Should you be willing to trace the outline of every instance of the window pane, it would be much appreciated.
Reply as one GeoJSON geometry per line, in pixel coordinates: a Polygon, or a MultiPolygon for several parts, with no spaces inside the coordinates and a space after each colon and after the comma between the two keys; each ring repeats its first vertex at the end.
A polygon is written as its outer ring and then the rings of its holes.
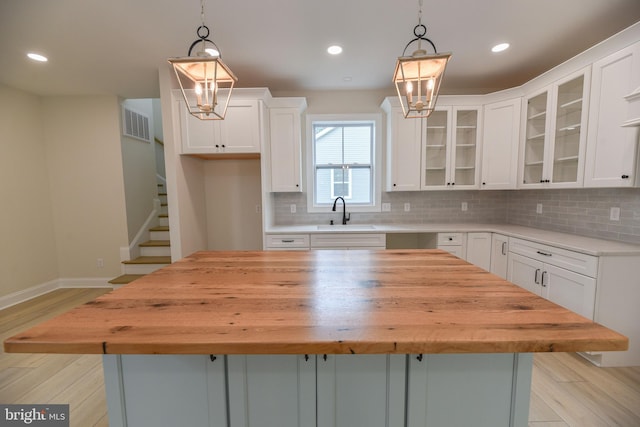
{"type": "Polygon", "coordinates": [[[333,202],[331,195],[331,177],[332,169],[316,169],[315,180],[315,185],[316,203],[321,204],[328,204],[333,202]]]}
{"type": "Polygon", "coordinates": [[[370,168],[358,168],[354,169],[351,169],[352,177],[352,191],[351,202],[356,203],[371,203],[372,199],[372,185],[371,183],[372,177],[370,168]]]}
{"type": "Polygon", "coordinates": [[[370,165],[372,160],[371,149],[372,151],[372,145],[373,129],[371,125],[360,125],[358,126],[350,126],[344,128],[344,157],[345,155],[344,163],[349,164],[365,164],[370,165]]]}
{"type": "Polygon", "coordinates": [[[338,165],[343,163],[342,154],[342,127],[315,127],[315,158],[316,164],[323,165],[334,164],[338,165]]]}

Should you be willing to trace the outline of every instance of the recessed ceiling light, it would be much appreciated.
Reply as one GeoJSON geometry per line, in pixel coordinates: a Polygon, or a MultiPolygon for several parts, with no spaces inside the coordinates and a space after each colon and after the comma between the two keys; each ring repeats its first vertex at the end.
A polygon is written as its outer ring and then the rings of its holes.
{"type": "Polygon", "coordinates": [[[26,54],[31,59],[35,61],[42,62],[47,62],[48,60],[48,58],[40,54],[39,54],[31,52],[26,54]]]}
{"type": "Polygon", "coordinates": [[[510,44],[508,43],[501,43],[492,47],[491,51],[495,53],[501,52],[509,48],[510,44]]]}
{"type": "Polygon", "coordinates": [[[337,45],[333,45],[329,47],[328,46],[327,52],[332,55],[338,55],[338,54],[342,53],[343,49],[341,46],[337,45]]]}

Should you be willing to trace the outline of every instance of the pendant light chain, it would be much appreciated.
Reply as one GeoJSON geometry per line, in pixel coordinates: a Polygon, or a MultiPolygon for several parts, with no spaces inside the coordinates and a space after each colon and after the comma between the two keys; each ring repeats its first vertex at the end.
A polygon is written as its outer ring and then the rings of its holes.
{"type": "Polygon", "coordinates": [[[201,0],[201,18],[202,26],[205,26],[205,17],[204,4],[204,0],[201,0]]]}

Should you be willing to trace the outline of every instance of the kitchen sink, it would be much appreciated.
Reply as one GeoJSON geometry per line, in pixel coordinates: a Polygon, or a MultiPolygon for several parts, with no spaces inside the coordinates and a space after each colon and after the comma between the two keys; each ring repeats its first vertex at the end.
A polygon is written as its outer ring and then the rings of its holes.
{"type": "Polygon", "coordinates": [[[317,225],[317,229],[321,231],[357,231],[370,230],[374,230],[377,228],[373,225],[317,225]]]}

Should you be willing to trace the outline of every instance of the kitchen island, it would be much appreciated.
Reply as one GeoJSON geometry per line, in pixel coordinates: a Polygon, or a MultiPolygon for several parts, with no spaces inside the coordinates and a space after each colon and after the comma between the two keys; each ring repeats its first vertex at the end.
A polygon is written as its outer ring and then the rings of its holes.
{"type": "Polygon", "coordinates": [[[533,294],[445,252],[438,250],[339,251],[265,252],[199,252],[76,309],[4,341],[6,352],[85,353],[103,354],[110,426],[437,426],[525,426],[527,422],[533,352],[618,351],[627,349],[627,338],[533,294]]]}

